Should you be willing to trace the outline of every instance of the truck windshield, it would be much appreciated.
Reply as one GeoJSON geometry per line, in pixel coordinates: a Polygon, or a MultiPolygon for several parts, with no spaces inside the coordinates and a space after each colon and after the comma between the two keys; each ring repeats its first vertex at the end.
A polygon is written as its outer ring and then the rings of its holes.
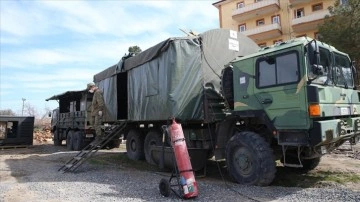
{"type": "Polygon", "coordinates": [[[320,47],[319,50],[320,55],[320,59],[321,60],[317,61],[309,55],[309,73],[308,75],[310,80],[314,83],[325,85],[335,85],[341,87],[348,88],[352,88],[354,84],[353,83],[353,79],[351,62],[349,58],[345,55],[337,53],[330,54],[332,53],[328,49],[320,47]]]}
{"type": "Polygon", "coordinates": [[[334,68],[335,76],[334,81],[337,86],[345,87],[348,88],[352,88],[353,86],[353,79],[351,62],[350,62],[349,58],[343,55],[337,54],[339,53],[334,53],[334,68]]]}

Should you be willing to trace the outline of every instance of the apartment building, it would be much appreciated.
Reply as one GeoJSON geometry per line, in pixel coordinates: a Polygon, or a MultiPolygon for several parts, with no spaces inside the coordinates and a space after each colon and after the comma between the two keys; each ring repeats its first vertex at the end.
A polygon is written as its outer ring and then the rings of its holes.
{"type": "MultiPolygon", "coordinates": [[[[219,9],[219,15],[220,27],[236,30],[246,35],[256,42],[260,46],[269,46],[278,42],[285,41],[296,37],[307,36],[313,38],[318,38],[318,25],[323,23],[325,15],[329,15],[328,7],[333,6],[336,0],[222,0],[212,4],[219,9]]],[[[340,0],[340,3],[345,2],[348,0],[340,0]]]]}

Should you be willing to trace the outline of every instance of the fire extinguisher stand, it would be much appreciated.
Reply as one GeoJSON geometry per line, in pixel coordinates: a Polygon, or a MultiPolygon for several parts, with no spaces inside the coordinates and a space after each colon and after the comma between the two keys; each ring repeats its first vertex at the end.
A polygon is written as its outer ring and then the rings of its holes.
{"type": "MultiPolygon", "coordinates": [[[[172,149],[173,147],[174,160],[174,168],[172,173],[169,179],[161,179],[159,186],[160,193],[167,198],[169,196],[171,191],[180,198],[184,199],[195,198],[198,194],[198,190],[193,169],[192,170],[190,159],[187,148],[183,132],[180,124],[176,123],[175,119],[173,119],[172,124],[168,127],[163,127],[163,139],[162,137],[163,145],[163,149],[165,144],[166,135],[170,136],[171,144],[172,149]],[[175,190],[177,186],[177,191],[175,190]]],[[[164,156],[164,148],[162,151],[164,156]]]]}

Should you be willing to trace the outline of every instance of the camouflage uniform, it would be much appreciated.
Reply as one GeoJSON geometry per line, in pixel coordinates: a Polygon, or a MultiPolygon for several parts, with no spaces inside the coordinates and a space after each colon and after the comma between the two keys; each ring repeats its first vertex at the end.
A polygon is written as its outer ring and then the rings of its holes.
{"type": "Polygon", "coordinates": [[[101,124],[103,119],[104,113],[104,101],[103,97],[102,92],[100,89],[96,89],[93,96],[91,108],[91,114],[93,122],[93,125],[97,136],[101,136],[102,135],[101,128],[101,124]],[[102,111],[102,116],[99,115],[99,111],[102,111]]]}

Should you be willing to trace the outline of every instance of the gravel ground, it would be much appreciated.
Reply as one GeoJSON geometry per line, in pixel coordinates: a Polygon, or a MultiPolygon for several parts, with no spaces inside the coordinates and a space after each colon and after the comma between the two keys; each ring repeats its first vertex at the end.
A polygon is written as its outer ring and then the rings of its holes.
{"type": "MultiPolygon", "coordinates": [[[[104,165],[85,162],[76,173],[63,173],[57,172],[60,166],[76,154],[75,152],[66,152],[64,147],[55,147],[49,144],[44,145],[38,145],[28,148],[21,148],[0,150],[0,201],[10,202],[71,201],[81,202],[100,201],[182,201],[173,193],[167,198],[160,195],[158,185],[161,178],[169,179],[170,173],[162,172],[150,172],[116,164],[108,164],[104,165]]],[[[275,186],[261,187],[239,185],[220,178],[207,177],[196,179],[199,187],[199,196],[193,200],[198,201],[332,201],[337,202],[342,201],[347,202],[356,201],[360,201],[360,191],[347,188],[341,185],[335,184],[331,185],[327,184],[322,187],[318,184],[319,188],[313,188],[279,187],[275,186]]],[[[118,153],[125,152],[120,149],[106,151],[102,150],[95,155],[94,159],[109,152],[118,153]]]]}

